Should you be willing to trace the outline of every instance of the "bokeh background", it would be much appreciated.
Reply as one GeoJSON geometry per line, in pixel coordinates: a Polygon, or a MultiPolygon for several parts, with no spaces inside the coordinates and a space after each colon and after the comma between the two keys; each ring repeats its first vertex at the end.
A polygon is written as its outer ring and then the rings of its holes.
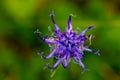
{"type": "Polygon", "coordinates": [[[120,0],[0,0],[0,80],[120,80],[120,0]],[[54,30],[54,27],[50,19],[49,14],[50,14],[53,9],[55,13],[55,19],[57,23],[60,27],[63,33],[67,25],[67,21],[69,14],[73,14],[72,20],[73,28],[74,30],[78,30],[78,32],[80,32],[84,29],[90,25],[93,25],[97,27],[91,30],[86,34],[92,33],[95,36],[92,40],[92,45],[89,47],[96,50],[99,49],[101,54],[101,56],[100,57],[95,55],[94,54],[85,52],[85,58],[83,59],[82,60],[86,66],[91,70],[82,74],[81,75],[82,69],[79,65],[72,62],[70,64],[68,68],[64,69],[61,65],[54,71],[49,71],[51,70],[45,68],[46,63],[50,63],[52,66],[53,59],[47,60],[45,60],[41,59],[37,53],[40,52],[44,51],[47,56],[50,52],[49,47],[40,40],[37,37],[34,33],[38,28],[44,37],[47,33],[49,35],[53,32],[49,31],[48,26],[52,30],[54,30]]]}

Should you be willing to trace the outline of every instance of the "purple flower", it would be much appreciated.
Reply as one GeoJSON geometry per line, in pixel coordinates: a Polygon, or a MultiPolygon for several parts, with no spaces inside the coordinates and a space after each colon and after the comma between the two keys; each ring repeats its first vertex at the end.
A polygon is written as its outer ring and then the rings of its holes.
{"type": "Polygon", "coordinates": [[[45,43],[49,45],[50,45],[51,49],[52,47],[52,52],[47,56],[43,56],[41,53],[42,58],[47,59],[54,57],[58,60],[56,62],[53,66],[49,66],[47,67],[53,69],[58,68],[56,67],[60,64],[62,64],[63,67],[66,68],[68,67],[69,63],[71,60],[72,59],[76,61],[84,70],[84,71],[87,70],[81,59],[84,57],[84,53],[82,52],[86,51],[91,52],[95,54],[100,55],[98,49],[97,51],[95,50],[89,49],[88,47],[84,46],[84,44],[86,41],[87,40],[90,38],[90,35],[86,36],[85,33],[89,30],[93,28],[94,28],[94,26],[90,26],[84,30],[83,30],[78,36],[76,32],[72,30],[71,19],[71,14],[69,17],[67,23],[66,31],[63,34],[60,30],[58,26],[54,20],[54,14],[53,11],[50,15],[50,16],[55,27],[54,33],[55,35],[53,37],[47,38],[46,37],[44,38],[41,36],[39,31],[37,29],[36,34],[38,37],[39,38],[45,43]]]}

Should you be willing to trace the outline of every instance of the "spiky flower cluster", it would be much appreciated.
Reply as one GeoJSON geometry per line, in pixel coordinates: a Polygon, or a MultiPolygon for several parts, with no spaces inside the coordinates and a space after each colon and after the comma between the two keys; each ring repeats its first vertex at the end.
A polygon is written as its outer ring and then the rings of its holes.
{"type": "Polygon", "coordinates": [[[84,43],[87,42],[85,41],[89,39],[90,35],[86,36],[85,33],[89,30],[93,28],[94,28],[94,26],[90,26],[84,30],[78,35],[77,35],[75,31],[72,30],[71,19],[71,14],[68,19],[68,24],[66,28],[66,30],[63,34],[60,30],[58,26],[54,20],[54,14],[53,11],[50,15],[51,18],[53,23],[54,23],[55,29],[54,31],[55,35],[55,36],[48,38],[44,38],[41,36],[39,31],[37,29],[36,34],[38,37],[39,38],[45,43],[53,46],[54,49],[53,50],[48,56],[43,56],[41,53],[42,58],[47,59],[54,57],[57,59],[56,63],[52,66],[48,66],[48,68],[54,69],[60,64],[62,64],[63,67],[66,68],[68,67],[69,63],[71,60],[72,59],[76,61],[84,70],[85,72],[86,68],[85,65],[82,63],[81,58],[85,57],[84,56],[83,50],[84,51],[93,52],[95,54],[100,55],[98,49],[97,51],[89,49],[89,48],[84,46],[84,43]]]}

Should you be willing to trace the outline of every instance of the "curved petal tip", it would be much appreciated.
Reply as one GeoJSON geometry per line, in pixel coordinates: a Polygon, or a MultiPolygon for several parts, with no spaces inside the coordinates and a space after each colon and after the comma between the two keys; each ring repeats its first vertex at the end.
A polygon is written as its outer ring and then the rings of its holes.
{"type": "Polygon", "coordinates": [[[49,16],[52,17],[50,16],[55,16],[54,13],[54,12],[53,10],[49,16]]]}

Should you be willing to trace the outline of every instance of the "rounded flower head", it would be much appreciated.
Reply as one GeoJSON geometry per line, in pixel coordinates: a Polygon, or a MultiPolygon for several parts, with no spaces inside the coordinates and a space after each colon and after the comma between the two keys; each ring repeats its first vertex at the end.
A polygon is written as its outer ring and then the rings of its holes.
{"type": "Polygon", "coordinates": [[[48,38],[44,38],[41,36],[39,31],[37,29],[36,34],[44,43],[51,45],[50,47],[52,48],[52,52],[47,56],[43,56],[41,53],[42,58],[47,59],[54,57],[57,59],[56,63],[52,66],[48,66],[48,68],[55,69],[59,64],[63,64],[61,65],[65,68],[67,68],[69,64],[69,61],[70,63],[71,59],[73,59],[85,70],[87,70],[84,64],[82,63],[81,58],[85,57],[84,56],[84,52],[83,54],[84,51],[93,52],[95,54],[100,55],[99,52],[100,51],[97,51],[90,49],[89,48],[84,46],[84,44],[86,41],[87,40],[91,37],[90,35],[86,36],[85,33],[89,30],[93,28],[94,28],[94,26],[90,26],[84,30],[78,35],[77,35],[75,31],[72,30],[71,19],[71,14],[69,17],[67,23],[66,31],[63,34],[60,30],[58,26],[54,20],[54,14],[53,11],[50,15],[50,16],[55,27],[54,33],[56,34],[52,37],[48,38]]]}

